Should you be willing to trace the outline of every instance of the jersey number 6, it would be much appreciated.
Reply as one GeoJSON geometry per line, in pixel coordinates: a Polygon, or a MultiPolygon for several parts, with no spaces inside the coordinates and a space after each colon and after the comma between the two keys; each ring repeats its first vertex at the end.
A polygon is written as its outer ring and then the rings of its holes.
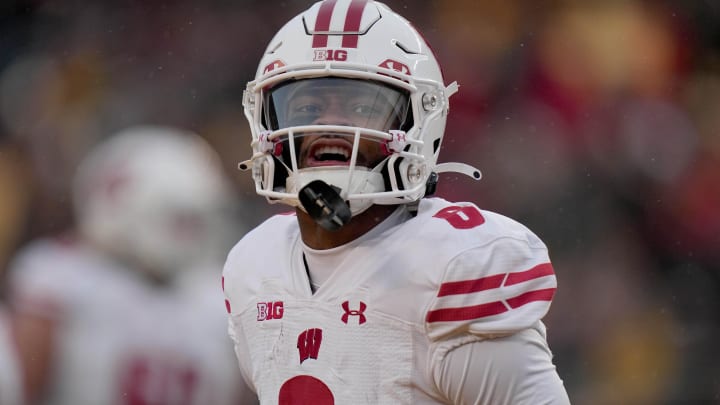
{"type": "Polygon", "coordinates": [[[433,217],[445,219],[450,225],[457,229],[470,229],[482,225],[485,221],[485,219],[477,208],[473,206],[449,206],[436,213],[433,217]]]}

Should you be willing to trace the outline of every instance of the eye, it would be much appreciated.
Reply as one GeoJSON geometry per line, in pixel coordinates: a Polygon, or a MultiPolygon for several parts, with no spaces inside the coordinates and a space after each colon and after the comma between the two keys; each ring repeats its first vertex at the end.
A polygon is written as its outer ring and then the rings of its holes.
{"type": "Polygon", "coordinates": [[[324,107],[321,101],[315,97],[299,97],[292,101],[289,107],[287,120],[289,124],[298,125],[303,125],[313,121],[322,114],[324,107]]]}
{"type": "Polygon", "coordinates": [[[303,104],[295,106],[293,110],[293,113],[300,114],[312,114],[316,115],[320,113],[321,109],[320,105],[316,104],[312,104],[308,103],[309,104],[303,104]]]}
{"type": "Polygon", "coordinates": [[[375,105],[371,104],[363,103],[357,103],[351,106],[351,110],[354,114],[366,117],[376,116],[382,112],[375,105]]]}

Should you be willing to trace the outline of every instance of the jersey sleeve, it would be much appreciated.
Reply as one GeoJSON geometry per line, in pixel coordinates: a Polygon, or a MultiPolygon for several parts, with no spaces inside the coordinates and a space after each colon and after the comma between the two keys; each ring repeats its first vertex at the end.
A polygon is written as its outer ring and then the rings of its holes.
{"type": "Polygon", "coordinates": [[[33,314],[49,318],[56,318],[62,313],[66,305],[71,301],[77,281],[67,254],[54,241],[46,240],[40,240],[32,243],[23,249],[14,259],[9,269],[10,298],[14,307],[21,312],[33,314]]]}
{"type": "Polygon", "coordinates": [[[250,279],[243,276],[241,269],[244,268],[242,258],[245,257],[244,250],[244,244],[239,243],[231,250],[223,267],[222,280],[222,290],[224,295],[227,314],[227,332],[232,342],[235,355],[242,378],[241,384],[245,387],[244,391],[253,397],[253,401],[248,400],[248,404],[255,404],[256,397],[255,390],[251,376],[252,372],[247,361],[241,361],[250,358],[249,349],[244,334],[240,320],[240,312],[245,308],[245,304],[247,291],[242,287],[246,287],[244,280],[250,282],[250,279]]]}
{"type": "Polygon", "coordinates": [[[100,259],[91,254],[78,242],[73,239],[46,238],[32,242],[21,250],[13,260],[8,271],[11,303],[18,311],[48,318],[60,318],[77,302],[77,297],[82,297],[89,291],[93,291],[95,279],[86,277],[88,268],[94,269],[102,266],[100,259]]]}
{"type": "Polygon", "coordinates": [[[530,327],[543,317],[548,311],[556,289],[556,279],[545,244],[528,230],[523,234],[498,237],[460,253],[449,262],[436,294],[426,314],[425,324],[428,335],[433,341],[449,336],[468,333],[488,337],[510,334],[530,327]]]}
{"type": "Polygon", "coordinates": [[[570,403],[565,387],[552,362],[552,355],[546,341],[543,326],[539,321],[535,327],[523,330],[512,335],[489,339],[469,335],[443,342],[440,349],[434,352],[432,376],[438,389],[448,401],[454,404],[488,404],[527,405],[542,404],[565,405],[570,403]]]}

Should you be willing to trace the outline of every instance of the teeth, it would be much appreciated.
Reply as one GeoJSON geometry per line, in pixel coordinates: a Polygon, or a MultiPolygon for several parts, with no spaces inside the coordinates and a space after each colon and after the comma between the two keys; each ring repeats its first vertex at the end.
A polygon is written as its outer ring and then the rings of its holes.
{"type": "Polygon", "coordinates": [[[342,155],[346,159],[348,159],[350,155],[348,150],[344,148],[336,146],[322,146],[315,150],[314,156],[316,159],[320,158],[322,155],[327,154],[342,155]]]}

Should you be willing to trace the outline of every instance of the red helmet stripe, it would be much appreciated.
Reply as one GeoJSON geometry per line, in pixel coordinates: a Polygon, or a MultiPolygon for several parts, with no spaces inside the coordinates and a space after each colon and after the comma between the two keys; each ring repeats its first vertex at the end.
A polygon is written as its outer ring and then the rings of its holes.
{"type": "MultiPolygon", "coordinates": [[[[319,9],[315,24],[314,31],[317,32],[325,32],[329,31],[333,10],[337,0],[324,0],[319,9]]],[[[328,34],[314,34],[313,37],[312,48],[318,48],[327,47],[328,39],[328,34]]]]}
{"type": "MultiPolygon", "coordinates": [[[[344,32],[356,32],[359,30],[362,18],[363,12],[368,1],[369,0],[353,0],[350,5],[346,16],[344,28],[344,32]]],[[[347,48],[357,48],[359,35],[353,34],[348,35],[343,35],[342,47],[347,48]]]]}

